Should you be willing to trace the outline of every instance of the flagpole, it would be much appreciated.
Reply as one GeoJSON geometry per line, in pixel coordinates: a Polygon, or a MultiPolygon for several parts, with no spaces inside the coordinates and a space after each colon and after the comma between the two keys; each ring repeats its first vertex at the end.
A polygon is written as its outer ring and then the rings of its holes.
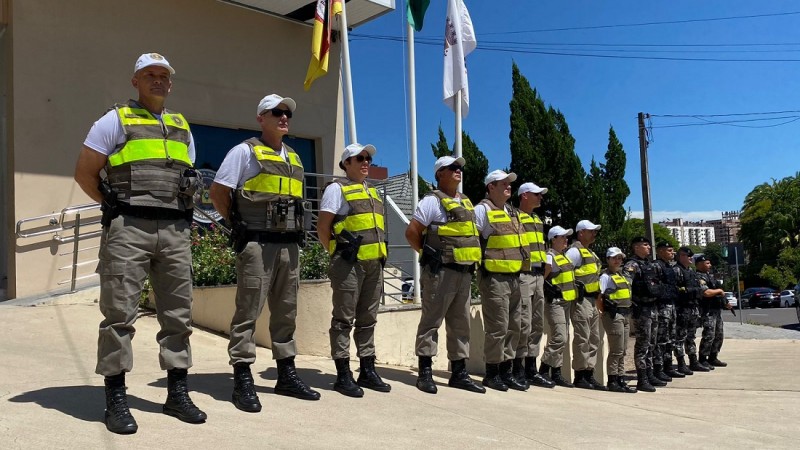
{"type": "MultiPolygon", "coordinates": [[[[461,90],[458,90],[455,94],[455,112],[456,116],[455,125],[455,140],[454,149],[456,158],[462,157],[462,118],[461,107],[462,101],[461,94],[461,90]]],[[[463,177],[462,181],[459,183],[458,190],[463,193],[463,177]]]]}
{"type": "Polygon", "coordinates": [[[345,106],[347,117],[349,142],[354,143],[358,142],[357,138],[351,74],[350,65],[349,44],[347,23],[346,16],[346,1],[341,1],[342,10],[340,20],[340,29],[342,44],[342,60],[341,67],[345,106]]]}
{"type": "MultiPolygon", "coordinates": [[[[406,20],[407,31],[408,87],[409,91],[408,98],[410,146],[410,174],[412,189],[412,211],[416,211],[418,200],[418,166],[417,143],[416,116],[415,68],[414,37],[414,28],[406,20]]],[[[420,290],[420,266],[414,260],[413,267],[413,293],[414,303],[421,303],[420,290]]]]}

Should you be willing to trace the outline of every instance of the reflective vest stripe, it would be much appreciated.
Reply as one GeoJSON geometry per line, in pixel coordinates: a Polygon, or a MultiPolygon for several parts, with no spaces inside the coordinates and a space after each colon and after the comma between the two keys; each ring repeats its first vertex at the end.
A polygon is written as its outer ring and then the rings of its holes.
{"type": "Polygon", "coordinates": [[[302,181],[292,178],[275,175],[260,174],[248,180],[243,184],[243,189],[253,191],[264,192],[301,198],[303,185],[302,181]]]}
{"type": "Polygon", "coordinates": [[[569,259],[563,255],[554,255],[554,262],[562,270],[550,280],[552,284],[561,288],[562,292],[562,299],[566,301],[574,301],[577,297],[577,292],[574,286],[575,274],[573,270],[567,269],[572,266],[569,259]]]}
{"type": "Polygon", "coordinates": [[[590,250],[582,247],[579,248],[582,259],[582,265],[574,270],[577,279],[585,284],[587,294],[593,294],[599,292],[599,278],[600,266],[598,261],[590,250]]]}
{"type": "Polygon", "coordinates": [[[631,299],[631,292],[627,280],[622,276],[618,274],[612,274],[610,275],[616,286],[617,290],[609,295],[609,298],[618,302],[631,299]]]}
{"type": "Polygon", "coordinates": [[[489,225],[493,228],[492,234],[485,240],[483,266],[487,271],[495,273],[515,273],[529,269],[528,256],[528,243],[524,232],[518,222],[511,217],[503,208],[498,209],[487,200],[482,202],[487,208],[486,212],[489,225]]]}
{"type": "Polygon", "coordinates": [[[520,211],[520,222],[526,230],[525,234],[530,248],[530,255],[531,263],[544,263],[546,260],[546,255],[544,242],[543,225],[538,216],[528,214],[524,212],[520,211]]]}
{"type": "MultiPolygon", "coordinates": [[[[348,214],[333,224],[333,232],[337,236],[346,230],[353,234],[363,236],[357,255],[358,260],[365,261],[386,258],[388,254],[384,236],[385,224],[385,218],[383,214],[383,202],[376,188],[367,185],[366,190],[363,183],[358,183],[347,180],[336,182],[340,185],[344,200],[351,206],[348,214]]],[[[329,250],[332,254],[336,250],[337,239],[332,239],[329,245],[329,250]]]]}
{"type": "Polygon", "coordinates": [[[128,141],[122,150],[109,156],[109,163],[112,167],[137,161],[152,159],[165,159],[165,149],[171,159],[180,161],[188,165],[192,165],[188,151],[188,146],[182,142],[160,139],[139,139],[128,141]]]}
{"type": "Polygon", "coordinates": [[[480,246],[479,233],[474,221],[474,208],[470,200],[464,196],[460,196],[460,201],[447,196],[442,192],[437,190],[428,195],[436,196],[446,213],[446,223],[433,223],[427,228],[425,242],[441,252],[442,263],[459,263],[468,264],[480,262],[482,258],[482,251],[480,246]]]}

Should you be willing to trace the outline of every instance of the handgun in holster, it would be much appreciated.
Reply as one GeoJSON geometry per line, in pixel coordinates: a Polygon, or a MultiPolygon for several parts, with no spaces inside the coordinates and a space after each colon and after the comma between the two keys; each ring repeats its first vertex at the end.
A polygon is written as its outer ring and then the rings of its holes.
{"type": "Polygon", "coordinates": [[[247,229],[247,223],[243,221],[234,204],[230,211],[231,225],[231,232],[230,232],[228,245],[238,254],[244,250],[248,242],[247,229]]]}
{"type": "Polygon", "coordinates": [[[618,308],[617,303],[610,300],[608,296],[604,294],[602,297],[603,307],[605,312],[609,314],[613,320],[618,312],[618,308]]]}
{"type": "Polygon", "coordinates": [[[342,259],[351,264],[354,264],[358,258],[358,254],[363,238],[361,235],[357,236],[347,230],[342,230],[339,234],[339,236],[345,239],[346,243],[344,244],[337,243],[337,247],[342,245],[341,254],[342,259]]]}
{"type": "Polygon", "coordinates": [[[419,262],[422,267],[427,266],[432,274],[436,274],[440,271],[442,262],[441,259],[441,251],[434,248],[427,244],[424,244],[422,250],[419,262]]]}
{"type": "Polygon", "coordinates": [[[109,227],[112,221],[120,214],[118,202],[116,196],[116,191],[112,188],[108,182],[104,180],[99,184],[98,188],[103,197],[103,200],[101,204],[101,209],[102,213],[101,222],[102,227],[109,227]]]}
{"type": "Polygon", "coordinates": [[[550,302],[563,296],[563,292],[560,287],[554,285],[548,280],[544,280],[543,288],[546,301],[550,302]]]}
{"type": "Polygon", "coordinates": [[[575,284],[577,292],[577,298],[578,302],[582,302],[585,297],[587,293],[585,284],[583,282],[575,280],[575,284]]]}

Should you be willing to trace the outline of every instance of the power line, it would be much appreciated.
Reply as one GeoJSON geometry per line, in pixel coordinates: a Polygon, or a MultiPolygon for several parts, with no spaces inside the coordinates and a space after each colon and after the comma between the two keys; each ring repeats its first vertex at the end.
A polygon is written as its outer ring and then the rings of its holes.
{"type": "MultiPolygon", "coordinates": [[[[768,118],[745,119],[725,121],[714,121],[695,116],[686,116],[689,117],[694,117],[703,122],[701,123],[688,123],[654,126],[651,125],[649,128],[672,128],[698,126],[721,125],[749,128],[766,128],[784,125],[800,120],[800,115],[794,115],[790,116],[784,116],[768,118]],[[747,125],[737,125],[741,123],[763,121],[784,120],[782,119],[790,119],[786,121],[776,124],[763,125],[759,126],[747,125]]],[[[659,117],[654,115],[650,115],[650,117],[659,117]]]]}
{"type": "Polygon", "coordinates": [[[723,114],[705,114],[683,115],[665,114],[661,115],[657,114],[650,114],[650,117],[673,118],[690,118],[713,117],[745,116],[754,115],[774,115],[779,114],[800,113],[800,110],[786,110],[782,111],[762,112],[735,113],[723,114]]]}

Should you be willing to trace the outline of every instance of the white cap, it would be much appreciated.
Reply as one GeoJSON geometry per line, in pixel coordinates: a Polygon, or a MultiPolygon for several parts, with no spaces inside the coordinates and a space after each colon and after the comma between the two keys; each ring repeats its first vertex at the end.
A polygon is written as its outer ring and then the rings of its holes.
{"type": "Polygon", "coordinates": [[[285,98],[280,96],[276,94],[271,94],[266,96],[259,102],[257,110],[257,115],[261,115],[265,111],[273,109],[280,105],[282,103],[288,106],[290,111],[294,112],[296,108],[296,102],[292,99],[287,97],[285,98]]]}
{"type": "Polygon", "coordinates": [[[342,154],[341,161],[342,162],[351,157],[355,156],[359,154],[363,151],[366,151],[370,156],[374,156],[376,152],[376,148],[371,144],[362,145],[358,143],[352,143],[345,148],[342,154]]]}
{"type": "Polygon", "coordinates": [[[609,258],[619,256],[621,255],[623,258],[627,256],[617,247],[609,247],[606,253],[606,257],[609,258]]]}
{"type": "Polygon", "coordinates": [[[530,192],[537,194],[542,193],[540,194],[545,194],[548,192],[548,188],[543,188],[531,182],[527,182],[522,184],[519,188],[518,193],[518,197],[525,193],[530,192]]]}
{"type": "Polygon", "coordinates": [[[601,225],[597,225],[588,220],[582,220],[580,221],[579,221],[575,228],[575,231],[578,232],[584,230],[599,230],[601,229],[601,225]]]}
{"type": "Polygon", "coordinates": [[[513,182],[517,179],[517,175],[513,172],[507,173],[501,170],[494,170],[487,175],[484,181],[485,185],[487,185],[493,182],[498,181],[504,180],[508,179],[509,182],[513,182]]]}
{"type": "Polygon", "coordinates": [[[573,234],[573,229],[565,229],[562,227],[557,225],[549,229],[548,235],[548,240],[552,240],[554,238],[558,236],[569,236],[573,234]]]}
{"type": "Polygon", "coordinates": [[[170,65],[168,61],[161,54],[157,53],[145,53],[140,56],[135,63],[134,72],[135,73],[144,68],[150,66],[158,66],[163,67],[169,70],[170,74],[174,75],[175,71],[170,65]]]}
{"type": "Polygon", "coordinates": [[[434,165],[434,172],[437,172],[444,167],[448,166],[454,163],[456,163],[464,167],[465,163],[465,159],[462,157],[444,156],[437,159],[434,165]]]}

